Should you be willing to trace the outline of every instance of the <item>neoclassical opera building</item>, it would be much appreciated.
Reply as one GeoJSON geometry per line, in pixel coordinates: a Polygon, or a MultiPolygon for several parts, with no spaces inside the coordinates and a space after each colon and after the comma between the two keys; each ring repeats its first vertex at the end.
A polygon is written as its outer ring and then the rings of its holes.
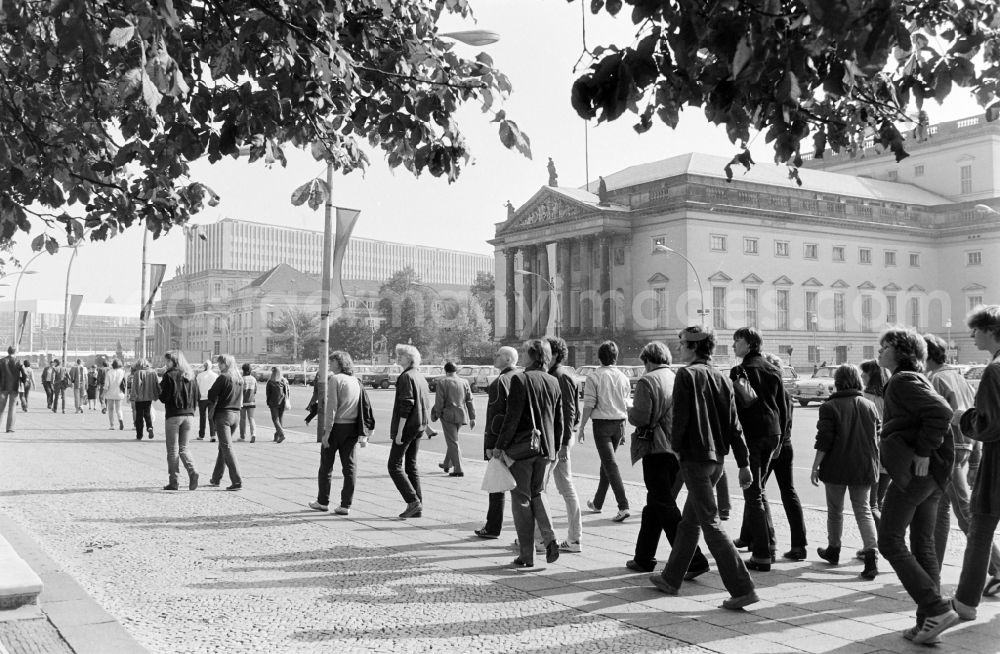
{"type": "Polygon", "coordinates": [[[758,162],[748,173],[737,167],[731,182],[725,180],[726,157],[692,153],[634,166],[604,176],[606,193],[594,182],[586,188],[543,187],[495,227],[496,339],[509,343],[556,332],[569,342],[573,365],[596,362],[596,346],[607,337],[621,341],[632,358],[639,344],[658,338],[672,344],[680,327],[705,321],[719,332],[718,360],[730,362],[732,331],[749,324],[764,333],[765,347],[800,367],[820,362],[856,362],[875,357],[878,333],[889,325],[903,325],[938,334],[950,342],[957,362],[981,361],[965,326],[965,314],[979,303],[1000,303],[1000,123],[989,123],[981,116],[932,126],[927,141],[906,143],[910,156],[901,162],[871,146],[858,156],[832,155],[806,162],[798,187],[784,166],[758,162]]]}

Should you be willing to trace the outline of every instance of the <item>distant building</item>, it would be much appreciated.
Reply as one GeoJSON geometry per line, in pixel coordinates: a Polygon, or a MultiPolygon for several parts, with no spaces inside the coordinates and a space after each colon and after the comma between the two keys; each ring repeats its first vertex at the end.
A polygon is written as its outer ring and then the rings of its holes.
{"type": "Polygon", "coordinates": [[[968,311],[979,303],[1000,303],[1000,159],[1000,125],[978,117],[931,127],[929,141],[906,143],[911,156],[897,164],[892,155],[867,148],[861,157],[833,156],[805,163],[798,187],[782,166],[759,162],[748,173],[739,168],[729,183],[723,170],[729,158],[691,153],[607,174],[608,203],[600,203],[595,182],[585,189],[542,187],[509,218],[497,224],[494,240],[498,339],[512,343],[556,328],[569,341],[572,362],[593,362],[601,339],[612,337],[636,345],[657,338],[673,345],[679,328],[700,322],[699,309],[705,307],[704,321],[718,331],[718,360],[730,362],[732,331],[747,324],[763,330],[766,348],[802,367],[819,361],[854,362],[875,357],[878,333],[889,325],[907,325],[953,340],[953,356],[960,361],[980,360],[963,322],[968,311]]]}
{"type": "MultiPolygon", "coordinates": [[[[67,357],[114,353],[120,345],[125,353],[131,356],[134,351],[139,329],[139,305],[83,302],[76,318],[67,336],[67,357]]],[[[19,351],[26,353],[50,354],[56,357],[61,357],[65,306],[62,300],[34,300],[18,299],[16,315],[12,302],[0,302],[0,345],[4,350],[13,341],[13,321],[20,312],[28,311],[28,319],[18,346],[19,351]]]]}

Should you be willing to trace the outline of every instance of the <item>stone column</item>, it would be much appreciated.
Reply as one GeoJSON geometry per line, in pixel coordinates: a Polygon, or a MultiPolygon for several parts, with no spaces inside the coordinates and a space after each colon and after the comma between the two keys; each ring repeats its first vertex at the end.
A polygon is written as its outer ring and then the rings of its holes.
{"type": "Polygon", "coordinates": [[[516,294],[515,283],[516,285],[515,264],[516,248],[511,247],[504,250],[506,268],[505,273],[505,292],[506,306],[505,339],[512,340],[516,338],[516,324],[517,317],[516,294]]]}
{"type": "MultiPolygon", "coordinates": [[[[535,285],[535,279],[529,275],[527,276],[522,276],[523,312],[523,330],[522,339],[532,338],[534,333],[535,295],[534,291],[535,285]]],[[[522,250],[523,254],[522,266],[525,270],[533,272],[535,267],[536,250],[536,246],[528,246],[522,250]]]]}
{"type": "Polygon", "coordinates": [[[600,263],[599,280],[599,289],[601,301],[600,324],[602,329],[608,329],[612,326],[611,295],[611,269],[610,265],[611,245],[611,238],[607,235],[601,235],[599,242],[599,259],[600,263]]]}
{"type": "Polygon", "coordinates": [[[593,297],[595,289],[594,278],[594,238],[587,236],[580,239],[581,257],[581,283],[580,290],[581,294],[579,314],[580,314],[579,326],[581,334],[589,336],[593,332],[594,318],[594,304],[593,297]]]}
{"type": "Polygon", "coordinates": [[[549,261],[547,244],[543,244],[539,249],[539,259],[538,274],[544,279],[535,278],[537,284],[539,303],[538,319],[536,323],[536,333],[540,336],[545,335],[551,313],[554,309],[553,304],[554,299],[545,280],[551,281],[552,277],[550,269],[554,269],[556,263],[549,261]]]}
{"type": "Polygon", "coordinates": [[[571,302],[572,266],[572,253],[573,239],[563,239],[557,243],[557,255],[560,261],[560,272],[559,279],[556,285],[561,294],[559,311],[556,315],[557,321],[556,325],[558,337],[567,332],[572,311],[571,302]]]}

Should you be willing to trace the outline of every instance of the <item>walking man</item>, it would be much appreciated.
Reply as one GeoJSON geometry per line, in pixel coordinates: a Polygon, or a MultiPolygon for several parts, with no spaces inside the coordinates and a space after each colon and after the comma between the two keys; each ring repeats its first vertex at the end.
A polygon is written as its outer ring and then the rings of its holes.
{"type": "Polygon", "coordinates": [[[87,368],[82,364],[82,360],[78,358],[75,365],[70,371],[70,377],[73,387],[73,391],[76,413],[84,413],[83,406],[85,402],[87,383],[87,368]]]}
{"type": "Polygon", "coordinates": [[[46,396],[47,408],[51,410],[54,397],[54,385],[55,369],[52,361],[49,361],[43,369],[41,376],[41,380],[46,396]]]}
{"type": "Polygon", "coordinates": [[[65,415],[66,390],[72,382],[69,379],[69,371],[60,365],[60,361],[57,359],[52,362],[53,369],[52,378],[53,398],[51,408],[54,413],[58,412],[59,405],[61,399],[62,407],[62,411],[65,415]]]}
{"type": "Polygon", "coordinates": [[[212,443],[216,441],[215,422],[209,414],[209,405],[208,392],[213,386],[218,376],[212,369],[212,364],[211,360],[205,360],[202,365],[202,369],[196,376],[198,395],[199,425],[199,432],[198,439],[203,440],[205,436],[206,424],[207,424],[212,443]]]}
{"type": "Polygon", "coordinates": [[[548,373],[558,380],[561,395],[562,425],[562,434],[557,434],[557,438],[561,441],[558,456],[551,470],[551,475],[558,491],[565,501],[568,525],[567,539],[559,544],[560,552],[577,553],[582,551],[581,541],[582,535],[582,516],[578,497],[573,480],[570,454],[576,427],[576,423],[580,416],[579,390],[576,381],[569,368],[562,365],[568,350],[566,342],[561,338],[549,338],[548,342],[552,353],[552,363],[548,373]]]}
{"type": "Polygon", "coordinates": [[[681,476],[687,488],[688,494],[667,565],[661,574],[650,576],[653,585],[665,593],[676,596],[691,563],[702,531],[730,597],[723,601],[722,609],[737,610],[759,601],[754,584],[744,562],[722,527],[717,506],[715,487],[723,469],[725,456],[732,449],[739,468],[739,483],[744,489],[752,483],[748,453],[737,418],[732,386],[727,377],[710,363],[715,345],[714,333],[692,325],[681,332],[680,362],[688,364],[677,372],[673,392],[671,436],[680,461],[681,476]]]}
{"type": "MultiPolygon", "coordinates": [[[[499,375],[488,387],[488,401],[484,434],[484,457],[487,461],[492,458],[507,409],[507,404],[511,379],[514,374],[518,356],[517,350],[509,346],[502,346],[496,353],[494,364],[500,371],[499,375]]],[[[485,526],[473,532],[479,537],[486,539],[497,539],[501,532],[505,506],[505,492],[489,493],[489,503],[485,526]]]]}
{"type": "Polygon", "coordinates": [[[598,357],[602,365],[589,375],[585,386],[583,411],[578,433],[578,441],[582,444],[585,439],[585,431],[588,421],[593,420],[593,436],[601,461],[599,480],[594,499],[586,502],[591,511],[597,513],[601,511],[609,486],[613,490],[618,506],[618,511],[612,520],[620,523],[630,516],[629,503],[615,456],[616,450],[625,440],[624,426],[627,415],[630,385],[623,372],[614,367],[618,357],[618,346],[612,341],[606,341],[599,346],[598,357]]]}
{"type": "Polygon", "coordinates": [[[761,355],[762,337],[754,327],[742,327],[733,334],[734,352],[743,362],[730,370],[730,380],[734,385],[747,383],[757,397],[749,403],[742,402],[737,390],[736,405],[737,411],[749,451],[749,463],[753,481],[744,491],[745,507],[751,539],[751,557],[746,565],[751,570],[765,572],[770,571],[775,555],[776,543],[772,519],[764,491],[764,486],[773,456],[777,454],[781,438],[788,423],[788,398],[782,382],[781,373],[761,355]]]}
{"type": "Polygon", "coordinates": [[[441,420],[447,450],[444,461],[438,465],[452,477],[463,477],[462,458],[459,442],[459,432],[462,425],[469,424],[471,429],[475,427],[475,410],[468,381],[456,375],[457,369],[453,362],[449,361],[444,364],[445,376],[438,381],[435,393],[435,401],[431,417],[432,421],[441,420]],[[454,466],[454,472],[448,472],[454,466]]]}
{"type": "Polygon", "coordinates": [[[19,397],[19,385],[25,381],[25,375],[21,363],[15,356],[16,350],[15,346],[8,346],[8,355],[0,363],[0,421],[2,421],[4,411],[7,411],[6,432],[10,433],[14,432],[15,407],[19,397]]]}
{"type": "Polygon", "coordinates": [[[427,427],[431,410],[428,387],[425,379],[419,371],[421,357],[419,352],[413,345],[401,344],[396,347],[397,363],[405,369],[397,377],[394,403],[390,427],[393,442],[391,447],[387,466],[389,474],[407,505],[400,518],[422,517],[422,496],[417,461],[419,442],[427,427]]]}

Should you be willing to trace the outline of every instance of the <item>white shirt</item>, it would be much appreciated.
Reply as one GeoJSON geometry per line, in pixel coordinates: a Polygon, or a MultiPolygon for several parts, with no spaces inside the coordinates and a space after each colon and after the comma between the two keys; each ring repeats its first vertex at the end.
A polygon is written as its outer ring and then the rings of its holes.
{"type": "Polygon", "coordinates": [[[601,420],[623,420],[627,418],[628,410],[628,403],[631,391],[629,382],[623,372],[614,367],[602,365],[588,376],[584,391],[584,407],[592,410],[590,418],[601,420]]]}
{"type": "Polygon", "coordinates": [[[196,380],[198,388],[198,400],[208,399],[208,392],[214,384],[218,376],[218,374],[209,369],[196,374],[196,380]]]}

